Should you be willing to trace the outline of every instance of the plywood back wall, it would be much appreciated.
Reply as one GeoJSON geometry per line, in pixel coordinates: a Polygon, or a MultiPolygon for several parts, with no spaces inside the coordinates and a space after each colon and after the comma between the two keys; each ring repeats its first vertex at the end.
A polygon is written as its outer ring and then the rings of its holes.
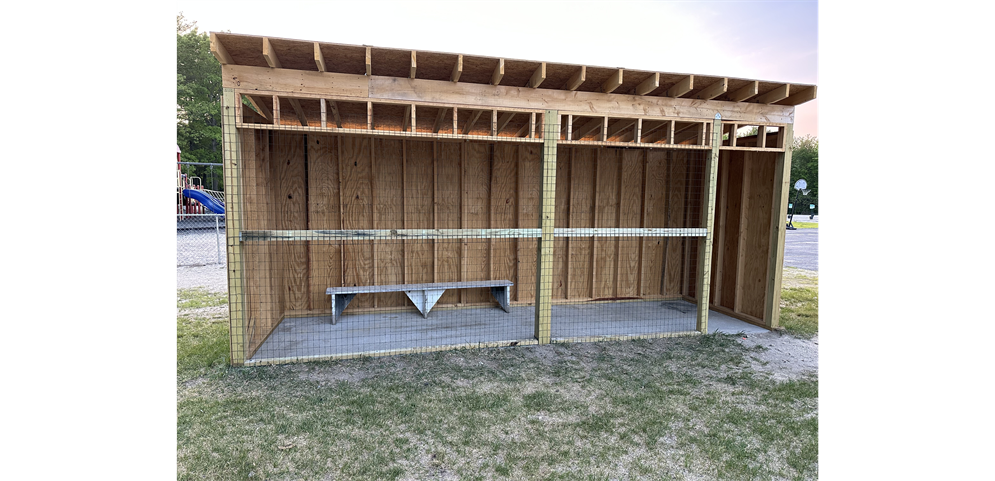
{"type": "MultiPolygon", "coordinates": [[[[425,141],[272,131],[247,135],[255,144],[243,163],[243,183],[252,183],[254,190],[245,190],[246,229],[424,229],[537,228],[540,191],[541,146],[528,144],[425,141]]],[[[536,239],[447,239],[437,240],[249,243],[247,269],[250,291],[260,318],[329,311],[328,287],[346,285],[382,285],[504,278],[513,281],[512,302],[532,303],[535,295],[536,239]]],[[[705,152],[609,148],[559,147],[557,163],[556,228],[699,227],[705,152]]],[[[697,264],[690,238],[557,238],[554,249],[554,299],[573,300],[692,295],[690,277],[697,264]]],[[[357,296],[349,309],[411,307],[402,292],[357,296]]],[[[490,293],[484,289],[448,291],[439,303],[443,305],[491,303],[490,293]]],[[[751,249],[763,249],[760,233],[748,238],[751,249]]],[[[255,329],[268,335],[275,323],[262,320],[255,329]]],[[[758,179],[769,173],[757,170],[758,179]]]]}

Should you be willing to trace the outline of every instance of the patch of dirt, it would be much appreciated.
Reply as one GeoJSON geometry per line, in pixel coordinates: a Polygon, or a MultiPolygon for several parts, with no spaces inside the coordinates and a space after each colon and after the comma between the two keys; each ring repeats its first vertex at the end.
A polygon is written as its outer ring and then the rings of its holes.
{"type": "Polygon", "coordinates": [[[782,272],[782,288],[788,288],[811,287],[818,288],[818,272],[797,268],[789,267],[785,267],[782,272]]]}
{"type": "Polygon", "coordinates": [[[748,347],[761,346],[766,349],[758,352],[752,352],[748,355],[754,370],[771,374],[776,379],[782,381],[798,379],[818,374],[818,335],[809,340],[799,338],[776,331],[757,334],[751,334],[747,337],[737,339],[744,345],[748,347]]]}

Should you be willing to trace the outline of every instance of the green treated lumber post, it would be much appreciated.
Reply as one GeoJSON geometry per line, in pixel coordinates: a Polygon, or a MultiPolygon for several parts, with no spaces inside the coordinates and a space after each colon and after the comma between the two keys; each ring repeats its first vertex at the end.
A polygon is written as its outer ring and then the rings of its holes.
{"type": "Polygon", "coordinates": [[[245,304],[244,277],[240,239],[241,224],[240,193],[240,164],[241,146],[240,137],[236,127],[236,102],[234,89],[224,87],[222,100],[223,166],[225,178],[226,206],[226,226],[227,266],[230,320],[230,356],[232,366],[241,366],[245,363],[246,339],[244,329],[245,304]]]}
{"type": "Polygon", "coordinates": [[[708,182],[704,208],[702,210],[702,223],[706,230],[706,235],[703,240],[699,255],[697,283],[697,290],[698,304],[696,330],[704,334],[708,333],[709,293],[711,277],[712,249],[713,239],[718,163],[720,147],[722,142],[722,123],[720,114],[716,114],[713,122],[710,157],[706,164],[705,179],[708,182]]]}
{"type": "Polygon", "coordinates": [[[541,206],[540,219],[541,236],[538,240],[536,282],[535,324],[535,336],[540,344],[549,344],[551,337],[551,301],[553,286],[553,247],[557,142],[559,135],[559,116],[557,110],[546,110],[544,117],[542,171],[540,204],[541,206]]]}
{"type": "Polygon", "coordinates": [[[767,328],[772,329],[779,327],[779,319],[784,250],[786,227],[787,207],[790,190],[790,175],[792,155],[793,131],[793,124],[787,124],[782,135],[784,152],[778,156],[775,171],[775,177],[771,221],[771,237],[763,322],[767,328]]]}

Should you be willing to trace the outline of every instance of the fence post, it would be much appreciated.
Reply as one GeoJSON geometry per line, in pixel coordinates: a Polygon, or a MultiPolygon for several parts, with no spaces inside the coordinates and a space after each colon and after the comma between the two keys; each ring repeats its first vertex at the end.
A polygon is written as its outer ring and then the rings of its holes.
{"type": "Polygon", "coordinates": [[[222,262],[221,253],[221,246],[219,220],[219,215],[215,214],[216,234],[217,258],[219,264],[223,263],[222,262]]]}
{"type": "Polygon", "coordinates": [[[696,329],[703,334],[708,334],[708,320],[713,238],[718,162],[722,137],[722,123],[720,114],[716,114],[713,123],[710,155],[706,164],[705,179],[707,183],[705,203],[702,213],[702,223],[706,230],[706,235],[703,240],[699,255],[697,282],[697,294],[698,300],[696,329]]]}
{"type": "Polygon", "coordinates": [[[535,336],[540,344],[549,344],[551,337],[551,300],[553,285],[552,271],[553,257],[553,246],[557,142],[559,135],[559,116],[557,110],[547,110],[544,115],[543,148],[541,175],[540,224],[541,236],[538,240],[536,280],[535,324],[535,336]]]}

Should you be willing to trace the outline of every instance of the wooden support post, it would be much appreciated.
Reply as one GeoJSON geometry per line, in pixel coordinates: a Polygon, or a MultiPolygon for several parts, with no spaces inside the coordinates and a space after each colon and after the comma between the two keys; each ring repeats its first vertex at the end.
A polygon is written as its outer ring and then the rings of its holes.
{"type": "Polygon", "coordinates": [[[766,126],[760,125],[758,128],[757,141],[756,146],[760,148],[766,148],[766,126]]]}
{"type": "Polygon", "coordinates": [[[559,120],[558,110],[547,110],[544,115],[544,138],[542,163],[540,227],[542,233],[538,243],[536,279],[535,336],[540,344],[549,344],[551,336],[551,301],[553,289],[553,262],[554,256],[553,243],[555,203],[556,160],[559,120]]]}
{"type": "Polygon", "coordinates": [[[637,121],[636,128],[635,126],[634,141],[636,143],[641,143],[642,129],[642,118],[638,118],[637,121]]]}
{"type": "Polygon", "coordinates": [[[327,128],[327,117],[326,100],[322,98],[320,101],[320,122],[321,128],[327,128]]]}
{"type": "Polygon", "coordinates": [[[567,117],[566,138],[567,141],[570,141],[572,136],[572,126],[573,124],[572,120],[572,115],[568,115],[567,117]]]}
{"type": "Polygon", "coordinates": [[[244,333],[246,307],[244,270],[240,240],[241,223],[240,168],[241,141],[236,125],[235,107],[236,99],[234,89],[223,88],[222,111],[223,155],[226,197],[227,197],[225,222],[226,226],[227,267],[230,320],[230,349],[231,365],[240,366],[244,364],[248,338],[244,333]]]}
{"type": "Polygon", "coordinates": [[[280,101],[278,95],[272,95],[273,103],[273,124],[279,126],[280,124],[280,118],[281,114],[280,107],[280,101]]]}
{"type": "Polygon", "coordinates": [[[372,102],[368,100],[367,105],[367,130],[373,130],[373,111],[372,102]]]}
{"type": "Polygon", "coordinates": [[[708,334],[709,291],[711,276],[711,263],[713,236],[718,162],[722,128],[721,116],[716,114],[712,129],[712,148],[708,163],[706,165],[705,178],[708,183],[707,191],[702,212],[702,224],[707,229],[705,237],[702,242],[702,247],[699,251],[696,294],[698,299],[698,307],[696,329],[703,334],[708,334]]]}
{"type": "Polygon", "coordinates": [[[498,127],[498,123],[497,110],[492,110],[491,119],[491,136],[497,136],[498,127]]]}
{"type": "Polygon", "coordinates": [[[790,188],[791,151],[793,136],[793,125],[789,124],[779,128],[779,132],[784,130],[784,152],[778,155],[775,173],[775,180],[771,220],[771,237],[763,322],[767,328],[773,329],[779,327],[780,300],[786,226],[787,206],[790,188]]]}

